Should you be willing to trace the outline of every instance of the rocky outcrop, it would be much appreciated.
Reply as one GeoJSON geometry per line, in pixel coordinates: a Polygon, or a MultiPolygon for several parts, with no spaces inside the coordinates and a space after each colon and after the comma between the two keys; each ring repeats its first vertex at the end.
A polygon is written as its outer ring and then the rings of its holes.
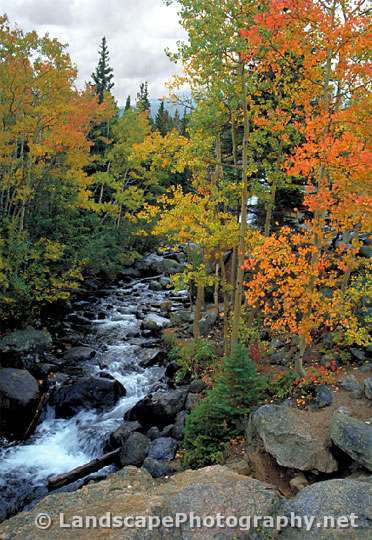
{"type": "Polygon", "coordinates": [[[149,330],[152,332],[159,332],[164,329],[170,326],[170,320],[154,313],[151,313],[144,319],[142,325],[145,330],[149,330]]]}
{"type": "Polygon", "coordinates": [[[34,414],[39,395],[39,386],[37,381],[28,371],[11,368],[0,369],[0,435],[8,437],[16,437],[22,434],[27,428],[34,414]]]}
{"type": "Polygon", "coordinates": [[[304,471],[316,470],[327,474],[337,470],[337,463],[329,449],[330,443],[328,435],[317,434],[305,420],[301,411],[284,405],[263,405],[251,416],[247,430],[247,440],[249,445],[253,446],[260,442],[266,451],[273,456],[279,465],[304,471]]]}
{"type": "Polygon", "coordinates": [[[333,443],[351,457],[354,461],[372,471],[372,426],[366,423],[341,412],[336,412],[332,418],[331,431],[331,436],[333,443]]]}
{"type": "Polygon", "coordinates": [[[70,538],[89,539],[100,539],[106,534],[112,539],[139,540],[185,540],[240,539],[247,538],[247,516],[272,514],[281,499],[271,486],[256,480],[236,473],[226,467],[216,466],[180,473],[165,481],[156,481],[144,470],[127,467],[103,481],[88,486],[74,493],[61,493],[49,496],[37,505],[31,512],[19,514],[0,526],[0,536],[5,540],[12,538],[26,538],[30,540],[46,538],[53,540],[70,538]],[[146,528],[78,529],[60,528],[59,513],[63,510],[65,523],[69,523],[75,515],[104,516],[109,512],[114,516],[173,516],[193,513],[201,518],[219,515],[228,516],[245,517],[242,528],[222,528],[206,526],[191,528],[187,522],[176,528],[161,524],[151,530],[146,528]],[[53,522],[49,530],[42,531],[35,528],[35,517],[41,513],[49,513],[53,522]]]}
{"type": "Polygon", "coordinates": [[[63,384],[54,391],[51,397],[51,404],[55,406],[56,414],[56,418],[69,418],[76,414],[81,410],[94,409],[104,410],[114,406],[118,400],[126,394],[126,391],[122,384],[113,378],[97,377],[82,377],[72,382],[63,384]]]}
{"type": "MultiPolygon", "coordinates": [[[[305,527],[286,527],[279,536],[280,540],[337,540],[341,539],[350,540],[369,540],[372,536],[372,484],[355,480],[341,479],[335,479],[317,483],[305,488],[293,499],[286,501],[278,510],[278,514],[290,518],[291,514],[299,517],[308,519],[314,517],[312,529],[307,532],[305,527]],[[345,528],[345,519],[342,527],[334,527],[330,524],[327,528],[322,526],[325,517],[338,518],[344,517],[349,518],[351,514],[359,517],[356,521],[358,528],[351,528],[348,521],[349,526],[345,528]]],[[[338,523],[342,526],[342,520],[338,523]]]]}

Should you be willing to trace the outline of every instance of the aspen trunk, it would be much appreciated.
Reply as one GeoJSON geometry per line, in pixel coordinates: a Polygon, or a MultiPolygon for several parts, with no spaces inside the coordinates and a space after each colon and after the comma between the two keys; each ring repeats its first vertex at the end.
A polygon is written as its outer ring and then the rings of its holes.
{"type": "Polygon", "coordinates": [[[242,79],[242,90],[244,121],[243,151],[242,158],[242,192],[241,201],[240,224],[239,245],[237,255],[237,265],[236,282],[233,315],[232,325],[231,344],[232,349],[237,344],[238,340],[243,290],[244,269],[243,268],[245,252],[245,240],[247,229],[247,215],[248,193],[248,150],[249,120],[247,100],[247,88],[245,78],[245,74],[244,65],[242,65],[241,75],[242,79]]]}
{"type": "Polygon", "coordinates": [[[194,315],[193,330],[193,335],[195,339],[199,339],[200,337],[200,322],[202,311],[202,307],[204,299],[204,285],[198,285],[197,288],[197,295],[195,305],[194,315]]]}

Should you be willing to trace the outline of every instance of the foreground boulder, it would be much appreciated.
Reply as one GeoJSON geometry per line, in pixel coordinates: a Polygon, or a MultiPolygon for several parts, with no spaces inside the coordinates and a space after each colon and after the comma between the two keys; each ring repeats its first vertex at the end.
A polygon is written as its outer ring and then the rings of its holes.
{"type": "Polygon", "coordinates": [[[333,417],[331,427],[331,436],[333,443],[351,457],[354,461],[372,471],[372,426],[366,423],[341,412],[336,412],[333,417]]]}
{"type": "Polygon", "coordinates": [[[187,394],[187,389],[178,389],[170,392],[158,392],[150,395],[139,401],[131,410],[126,413],[125,418],[126,420],[137,421],[148,430],[151,426],[156,426],[162,429],[171,424],[173,424],[178,413],[183,409],[187,394]]]}
{"type": "Polygon", "coordinates": [[[330,442],[327,436],[318,434],[307,422],[302,411],[285,406],[273,405],[261,406],[251,417],[248,425],[247,434],[248,445],[254,445],[260,442],[266,451],[273,456],[279,465],[304,471],[316,470],[321,472],[328,473],[336,471],[338,467],[336,461],[329,450],[330,442]]]}
{"type": "MultiPolygon", "coordinates": [[[[336,540],[340,539],[351,540],[369,540],[372,536],[372,483],[346,479],[335,479],[317,483],[302,490],[295,498],[285,502],[278,510],[278,514],[290,518],[291,514],[303,518],[314,518],[313,528],[306,532],[305,527],[299,528],[295,527],[284,529],[279,536],[280,540],[336,540]],[[344,516],[348,518],[353,514],[359,517],[356,521],[358,528],[352,528],[349,521],[348,526],[338,527],[332,526],[328,518],[340,518],[344,516]],[[329,523],[328,528],[322,526],[318,527],[318,523],[323,524],[325,516],[329,523]]],[[[342,526],[342,520],[338,524],[342,526]]]]}
{"type": "Polygon", "coordinates": [[[95,409],[104,410],[113,407],[120,398],[126,395],[126,390],[120,382],[114,379],[101,377],[82,377],[70,383],[64,384],[56,389],[51,398],[51,404],[55,406],[57,418],[70,418],[82,410],[91,409],[95,409]]]}
{"type": "Polygon", "coordinates": [[[31,421],[37,405],[39,394],[39,386],[37,381],[28,371],[11,368],[4,368],[0,370],[0,435],[11,437],[16,437],[21,435],[27,428],[31,421]]]}
{"type": "Polygon", "coordinates": [[[171,461],[175,457],[178,445],[177,441],[170,437],[161,437],[154,440],[151,444],[148,455],[149,458],[154,459],[158,461],[171,461]]]}
{"type": "Polygon", "coordinates": [[[180,473],[167,480],[155,481],[145,470],[127,467],[103,481],[91,484],[80,490],[72,493],[60,493],[49,496],[42,501],[30,512],[19,514],[0,526],[0,536],[5,540],[12,538],[24,538],[29,540],[78,538],[83,539],[100,539],[107,536],[112,539],[139,540],[185,540],[240,539],[249,538],[246,517],[241,527],[229,528],[219,528],[215,526],[204,526],[191,528],[187,522],[176,528],[163,525],[154,526],[150,531],[148,527],[138,528],[83,528],[60,528],[59,514],[63,508],[64,523],[70,523],[74,516],[103,516],[110,512],[112,516],[170,516],[175,518],[177,514],[194,514],[202,519],[219,514],[226,516],[236,516],[271,515],[280,501],[279,497],[272,487],[257,480],[237,474],[226,467],[215,466],[198,470],[180,473]],[[41,513],[49,513],[53,522],[49,530],[43,531],[35,528],[35,517],[41,513]]]}

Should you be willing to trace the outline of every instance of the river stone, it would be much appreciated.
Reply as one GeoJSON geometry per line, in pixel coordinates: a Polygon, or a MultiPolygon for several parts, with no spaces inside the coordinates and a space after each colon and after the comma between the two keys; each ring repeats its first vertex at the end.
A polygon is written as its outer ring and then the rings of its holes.
{"type": "Polygon", "coordinates": [[[150,440],[146,436],[141,433],[137,432],[132,432],[128,437],[124,443],[120,455],[120,462],[122,466],[132,465],[139,466],[143,463],[148,453],[150,445],[150,440]]]}
{"type": "Polygon", "coordinates": [[[215,325],[217,321],[218,317],[216,312],[214,310],[213,312],[209,312],[206,316],[201,319],[199,324],[200,330],[200,332],[203,337],[207,337],[215,325]]]}
{"type": "MultiPolygon", "coordinates": [[[[113,516],[175,516],[180,513],[193,514],[202,518],[219,514],[226,516],[237,516],[272,515],[278,505],[280,498],[273,488],[266,483],[238,474],[226,467],[215,466],[179,473],[166,480],[155,480],[143,469],[128,466],[99,483],[93,483],[75,492],[49,495],[39,503],[29,512],[21,513],[0,526],[0,536],[5,540],[17,538],[31,540],[64,540],[68,538],[83,540],[102,540],[104,530],[99,528],[61,529],[59,521],[59,513],[63,510],[65,523],[71,523],[73,516],[104,516],[108,512],[113,516]],[[53,522],[49,530],[42,532],[35,527],[35,517],[42,512],[50,514],[53,522]]],[[[200,540],[226,540],[250,538],[248,530],[225,529],[204,527],[190,529],[188,523],[176,528],[161,526],[152,530],[131,528],[113,528],[107,531],[107,537],[113,540],[200,540]]]]}
{"type": "Polygon", "coordinates": [[[344,479],[334,479],[317,483],[303,489],[296,497],[285,502],[278,510],[278,515],[287,516],[290,520],[291,514],[301,517],[315,518],[312,530],[308,531],[303,528],[285,528],[280,535],[280,540],[337,540],[341,539],[350,540],[370,540],[372,536],[372,484],[354,480],[344,479]],[[358,528],[330,528],[316,527],[317,523],[324,523],[324,517],[328,516],[333,517],[349,516],[353,514],[358,515],[358,528]]]}
{"type": "Polygon", "coordinates": [[[139,422],[124,422],[121,426],[114,431],[110,436],[108,445],[111,450],[121,448],[131,433],[143,430],[139,422]]]}
{"type": "Polygon", "coordinates": [[[179,389],[167,392],[157,392],[148,396],[141,400],[129,411],[125,415],[125,420],[138,420],[144,427],[148,429],[153,426],[156,426],[162,429],[171,424],[174,423],[176,416],[183,408],[185,403],[187,393],[187,389],[179,389]]]}
{"type": "Polygon", "coordinates": [[[316,470],[326,473],[337,471],[337,463],[329,450],[330,442],[327,436],[314,433],[303,412],[289,407],[270,404],[261,407],[251,415],[246,434],[249,446],[261,441],[266,451],[271,454],[280,466],[288,467],[304,471],[316,470]]]}
{"type": "Polygon", "coordinates": [[[151,444],[149,450],[148,457],[160,461],[171,461],[175,456],[178,445],[177,441],[170,437],[161,437],[154,440],[151,444]]]}
{"type": "Polygon", "coordinates": [[[95,409],[106,410],[114,406],[120,398],[126,395],[126,390],[120,382],[114,379],[97,377],[82,377],[72,382],[64,384],[56,389],[51,397],[51,404],[55,406],[57,418],[70,418],[82,410],[95,409]]]}
{"type": "Polygon", "coordinates": [[[33,417],[39,396],[39,386],[37,381],[28,371],[14,368],[2,368],[0,371],[0,435],[11,437],[20,435],[26,430],[33,417]]]}
{"type": "Polygon", "coordinates": [[[82,346],[73,347],[66,352],[63,357],[66,363],[70,363],[75,364],[75,363],[88,361],[96,356],[96,351],[90,347],[82,346]]]}
{"type": "Polygon", "coordinates": [[[152,313],[148,315],[147,315],[142,324],[145,330],[149,330],[153,332],[160,331],[166,328],[170,325],[170,320],[153,313],[152,313]]]}
{"type": "Polygon", "coordinates": [[[364,380],[364,390],[366,398],[372,400],[372,377],[370,377],[364,380]]]}
{"type": "Polygon", "coordinates": [[[23,330],[17,330],[8,334],[0,340],[0,352],[7,353],[12,352],[16,353],[37,352],[42,352],[49,348],[52,343],[52,336],[45,330],[37,330],[31,327],[29,327],[23,330]]]}
{"type": "Polygon", "coordinates": [[[333,443],[347,454],[355,461],[361,465],[372,471],[372,428],[369,424],[337,411],[332,418],[331,429],[331,436],[333,443]]]}

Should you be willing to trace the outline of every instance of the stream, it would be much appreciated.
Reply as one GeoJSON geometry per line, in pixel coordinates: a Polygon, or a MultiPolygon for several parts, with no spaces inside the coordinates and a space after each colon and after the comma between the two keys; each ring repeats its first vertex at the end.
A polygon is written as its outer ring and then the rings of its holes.
{"type": "MultiPolygon", "coordinates": [[[[84,376],[94,376],[103,371],[118,380],[126,389],[126,396],[120,399],[112,409],[101,412],[94,410],[84,410],[69,419],[56,418],[53,405],[47,404],[35,433],[26,442],[19,444],[4,443],[0,451],[0,520],[24,508],[47,494],[47,478],[51,475],[65,473],[101,455],[110,434],[123,423],[123,415],[146,395],[155,390],[167,389],[164,374],[166,369],[158,365],[143,367],[140,363],[160,342],[148,332],[142,330],[142,319],[150,314],[162,315],[161,304],[168,299],[172,299],[172,311],[180,310],[187,301],[187,293],[175,293],[168,290],[152,290],[151,281],[137,279],[128,285],[124,284],[118,285],[100,299],[93,299],[92,303],[85,301],[78,301],[73,304],[73,313],[78,319],[89,308],[95,315],[85,330],[83,344],[96,350],[96,356],[79,366],[84,376]]],[[[101,478],[111,471],[112,467],[107,468],[89,477],[101,478]]],[[[80,486],[81,482],[64,488],[70,490],[80,486]]]]}

